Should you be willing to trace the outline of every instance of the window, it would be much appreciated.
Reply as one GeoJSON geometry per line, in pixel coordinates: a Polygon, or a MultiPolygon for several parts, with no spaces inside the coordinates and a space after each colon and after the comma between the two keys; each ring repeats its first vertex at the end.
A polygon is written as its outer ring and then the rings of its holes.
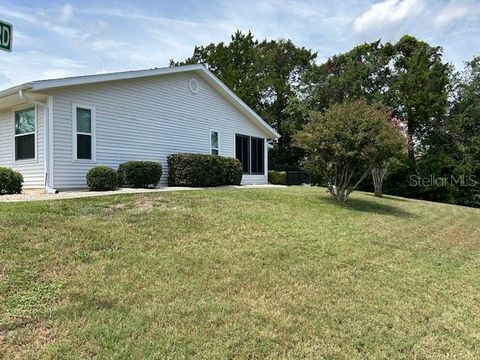
{"type": "Polygon", "coordinates": [[[251,174],[264,174],[264,139],[251,137],[251,174]]]}
{"type": "Polygon", "coordinates": [[[83,107],[74,107],[75,113],[75,153],[76,159],[83,160],[93,160],[93,118],[92,109],[83,107]]]}
{"type": "Polygon", "coordinates": [[[210,141],[211,153],[213,155],[218,155],[219,153],[219,133],[216,131],[211,131],[211,137],[210,141]]]}
{"type": "Polygon", "coordinates": [[[236,134],[236,158],[239,159],[242,164],[243,172],[245,174],[264,174],[264,139],[258,138],[242,135],[236,134]]]}
{"type": "Polygon", "coordinates": [[[250,173],[250,137],[236,134],[236,158],[241,162],[243,170],[243,173],[250,173]]]}
{"type": "Polygon", "coordinates": [[[24,160],[35,159],[36,124],[35,112],[35,108],[28,108],[14,113],[15,129],[15,160],[24,160]]]}

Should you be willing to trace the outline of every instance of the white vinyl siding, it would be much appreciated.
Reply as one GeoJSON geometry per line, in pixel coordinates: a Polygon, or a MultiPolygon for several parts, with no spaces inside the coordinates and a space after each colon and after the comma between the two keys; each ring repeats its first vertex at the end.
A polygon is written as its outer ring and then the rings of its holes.
{"type": "MultiPolygon", "coordinates": [[[[168,175],[166,159],[169,154],[181,152],[211,153],[211,130],[218,131],[219,139],[219,153],[224,156],[235,157],[235,134],[239,133],[260,138],[266,138],[265,130],[244,115],[197,74],[187,73],[180,73],[147,78],[115,81],[52,90],[48,93],[53,96],[53,106],[54,188],[72,188],[85,186],[85,173],[92,167],[98,165],[106,165],[116,169],[120,163],[130,160],[145,160],[160,161],[163,168],[161,184],[166,186],[168,175]],[[95,109],[95,119],[96,157],[94,163],[75,162],[72,158],[72,137],[73,129],[72,114],[73,104],[87,104],[95,109]],[[192,93],[188,85],[193,77],[199,82],[199,93],[192,93]]],[[[245,184],[267,184],[266,170],[264,175],[245,175],[241,181],[245,184]]]]}
{"type": "Polygon", "coordinates": [[[45,175],[44,168],[44,109],[41,107],[36,107],[35,151],[36,157],[32,159],[21,160],[15,161],[15,130],[14,111],[33,107],[26,105],[0,112],[0,166],[12,168],[12,169],[21,173],[24,178],[24,188],[43,188],[45,175]]]}

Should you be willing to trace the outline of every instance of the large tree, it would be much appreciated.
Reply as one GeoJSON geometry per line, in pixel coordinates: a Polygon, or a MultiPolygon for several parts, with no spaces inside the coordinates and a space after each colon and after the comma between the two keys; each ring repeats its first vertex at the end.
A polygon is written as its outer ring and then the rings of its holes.
{"type": "Polygon", "coordinates": [[[466,64],[465,70],[454,79],[455,92],[452,103],[452,108],[448,120],[443,127],[443,131],[437,133],[428,143],[423,151],[423,155],[419,162],[420,174],[427,175],[432,174],[436,177],[448,180],[440,186],[430,186],[422,190],[421,197],[439,201],[455,203],[473,206],[480,206],[480,57],[476,57],[466,64]]]}
{"type": "Polygon", "coordinates": [[[446,120],[450,79],[452,67],[442,61],[442,47],[432,46],[409,35],[405,35],[392,47],[391,60],[392,73],[389,77],[387,104],[393,109],[395,115],[405,122],[409,145],[409,156],[413,169],[416,170],[415,142],[420,143],[433,135],[437,130],[442,128],[442,123],[446,120]]]}
{"type": "Polygon", "coordinates": [[[365,99],[371,102],[383,102],[387,88],[388,77],[390,72],[389,62],[391,58],[392,47],[388,42],[385,46],[379,41],[362,44],[345,53],[333,56],[324,63],[314,67],[305,76],[307,99],[308,106],[312,109],[323,112],[335,104],[350,100],[365,99]]]}
{"type": "Polygon", "coordinates": [[[212,43],[208,45],[195,47],[193,55],[183,62],[178,63],[172,62],[172,65],[198,63],[203,63],[243,100],[258,113],[282,135],[278,143],[274,144],[274,150],[272,154],[272,163],[296,164],[303,155],[298,148],[292,148],[292,134],[301,127],[306,119],[297,98],[297,91],[304,73],[313,65],[316,54],[306,48],[297,46],[290,40],[275,40],[258,42],[250,32],[246,35],[238,30],[231,38],[229,43],[212,43]]]}
{"type": "Polygon", "coordinates": [[[301,128],[306,119],[298,108],[297,95],[302,78],[306,71],[312,66],[316,55],[309,50],[302,47],[298,47],[290,40],[281,40],[264,41],[258,45],[261,59],[262,77],[262,115],[281,135],[274,149],[271,159],[274,163],[296,164],[303,154],[292,145],[293,134],[301,128]]]}

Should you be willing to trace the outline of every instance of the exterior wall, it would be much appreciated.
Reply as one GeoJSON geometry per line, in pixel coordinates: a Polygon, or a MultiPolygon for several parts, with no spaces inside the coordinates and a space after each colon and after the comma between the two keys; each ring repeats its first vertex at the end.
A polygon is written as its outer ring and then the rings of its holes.
{"type": "Polygon", "coordinates": [[[14,148],[14,111],[32,107],[31,105],[24,105],[0,112],[0,166],[12,168],[12,169],[21,173],[24,178],[24,188],[43,188],[45,175],[44,166],[44,110],[42,107],[36,107],[36,159],[32,160],[27,160],[15,161],[14,148]]]}
{"type": "MultiPolygon", "coordinates": [[[[182,152],[210,153],[210,131],[219,131],[219,139],[220,155],[235,157],[235,133],[263,138],[267,136],[264,131],[240,112],[200,77],[191,73],[180,73],[154,77],[63,88],[57,92],[51,91],[53,98],[53,175],[55,188],[70,188],[86,186],[85,175],[89,168],[98,165],[105,165],[115,168],[121,163],[130,160],[147,160],[160,161],[163,168],[161,185],[167,185],[168,173],[166,159],[169,154],[182,152]],[[74,104],[95,108],[95,161],[74,161],[73,146],[73,129],[72,113],[74,104]],[[192,93],[189,88],[189,80],[194,77],[201,87],[198,93],[192,93]]],[[[267,183],[267,173],[268,165],[265,161],[265,175],[244,175],[242,182],[246,184],[258,184],[267,183]]],[[[267,150],[265,141],[265,155],[267,150]]]]}

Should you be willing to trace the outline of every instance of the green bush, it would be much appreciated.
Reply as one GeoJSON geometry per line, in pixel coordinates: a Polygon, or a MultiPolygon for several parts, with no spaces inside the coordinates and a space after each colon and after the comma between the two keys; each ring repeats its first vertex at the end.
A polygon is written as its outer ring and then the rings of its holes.
{"type": "Polygon", "coordinates": [[[113,190],[117,188],[119,181],[117,172],[113,169],[106,166],[98,166],[89,170],[86,175],[87,185],[90,191],[102,191],[113,190]]]}
{"type": "Polygon", "coordinates": [[[268,172],[268,182],[272,184],[286,185],[287,183],[287,172],[285,171],[275,171],[271,170],[269,171],[268,172]]]}
{"type": "Polygon", "coordinates": [[[0,167],[0,195],[9,194],[18,194],[22,192],[23,180],[23,176],[18,172],[14,171],[10,168],[0,167]]]}
{"type": "Polygon", "coordinates": [[[162,173],[162,168],[160,163],[151,161],[129,161],[124,163],[119,166],[118,171],[119,177],[122,184],[131,186],[137,188],[155,187],[160,181],[162,173]]]}
{"type": "Polygon", "coordinates": [[[240,185],[242,177],[242,167],[240,161],[234,158],[213,155],[186,153],[172,154],[168,157],[169,175],[168,182],[170,186],[180,186],[203,187],[229,185],[240,185]]]}

